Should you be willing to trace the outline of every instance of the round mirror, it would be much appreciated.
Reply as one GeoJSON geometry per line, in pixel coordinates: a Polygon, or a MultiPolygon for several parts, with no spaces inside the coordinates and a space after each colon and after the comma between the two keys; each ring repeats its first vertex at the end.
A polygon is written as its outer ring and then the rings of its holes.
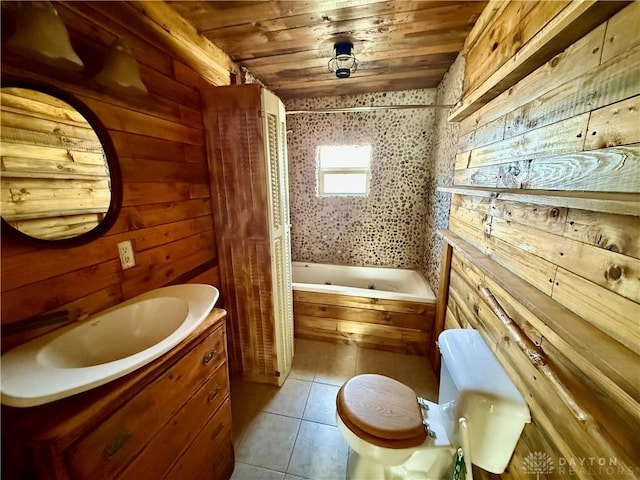
{"type": "Polygon", "coordinates": [[[72,96],[49,87],[13,85],[4,82],[0,90],[1,104],[1,128],[0,141],[2,196],[1,200],[2,230],[44,246],[63,247],[75,245],[94,239],[105,232],[115,221],[121,204],[121,180],[115,150],[106,129],[85,104],[72,96]]]}

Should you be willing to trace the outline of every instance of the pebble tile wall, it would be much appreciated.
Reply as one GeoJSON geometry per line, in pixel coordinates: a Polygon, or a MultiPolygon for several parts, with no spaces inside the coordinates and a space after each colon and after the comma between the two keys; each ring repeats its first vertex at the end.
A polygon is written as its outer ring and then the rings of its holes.
{"type": "MultiPolygon", "coordinates": [[[[437,110],[434,131],[434,143],[427,186],[428,204],[425,247],[422,265],[425,275],[433,290],[437,292],[439,284],[440,259],[442,247],[442,240],[436,236],[436,230],[448,228],[451,194],[435,191],[438,186],[450,186],[453,182],[453,177],[459,128],[457,123],[448,123],[446,119],[450,110],[437,110]]],[[[437,92],[437,104],[455,104],[461,97],[464,77],[465,61],[463,56],[459,55],[438,87],[437,92]]]]}
{"type": "MultiPolygon", "coordinates": [[[[287,115],[290,197],[292,232],[292,260],[297,261],[352,265],[368,265],[411,268],[423,268],[425,241],[432,236],[428,229],[428,193],[427,189],[434,138],[436,109],[404,109],[361,113],[299,114],[287,115]],[[316,147],[320,145],[342,145],[347,144],[372,144],[372,165],[370,191],[368,197],[317,197],[316,172],[316,147]]],[[[435,88],[394,92],[290,100],[285,102],[287,111],[292,110],[399,104],[432,104],[436,96],[435,88]]]]}

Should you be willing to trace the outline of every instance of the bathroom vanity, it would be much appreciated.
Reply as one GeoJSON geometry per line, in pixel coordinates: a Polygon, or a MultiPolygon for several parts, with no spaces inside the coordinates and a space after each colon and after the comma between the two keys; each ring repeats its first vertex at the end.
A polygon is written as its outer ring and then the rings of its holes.
{"type": "Polygon", "coordinates": [[[231,415],[226,346],[225,311],[215,308],[195,331],[171,351],[133,373],[98,388],[41,406],[21,409],[4,406],[3,419],[10,437],[2,440],[11,443],[10,454],[14,451],[26,457],[26,462],[42,479],[189,478],[228,479],[233,471],[234,456],[231,438],[231,415]]]}

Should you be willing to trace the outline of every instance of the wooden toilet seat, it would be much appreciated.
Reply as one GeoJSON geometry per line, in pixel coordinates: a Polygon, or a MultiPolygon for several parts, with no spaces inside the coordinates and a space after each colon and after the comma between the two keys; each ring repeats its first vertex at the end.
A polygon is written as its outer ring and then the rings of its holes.
{"type": "Polygon", "coordinates": [[[356,435],[368,442],[381,447],[395,449],[414,447],[424,443],[426,436],[421,409],[417,402],[417,396],[414,390],[395,380],[381,375],[369,374],[363,374],[350,379],[340,389],[337,396],[337,412],[344,424],[356,435]]]}

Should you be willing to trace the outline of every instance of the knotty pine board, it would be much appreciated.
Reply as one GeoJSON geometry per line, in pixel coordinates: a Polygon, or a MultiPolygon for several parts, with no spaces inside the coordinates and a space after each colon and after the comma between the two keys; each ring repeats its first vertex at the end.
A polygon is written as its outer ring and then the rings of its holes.
{"type": "MultiPolygon", "coordinates": [[[[606,24],[603,24],[554,57],[515,85],[482,107],[472,115],[459,122],[460,128],[460,140],[476,129],[499,119],[512,111],[515,105],[523,105],[569,81],[586,73],[600,64],[606,28],[606,24]]],[[[473,144],[469,147],[481,146],[473,144]]]]}
{"type": "Polygon", "coordinates": [[[640,259],[640,221],[640,217],[610,214],[572,208],[567,211],[566,223],[563,235],[578,241],[640,259]]]}
{"type": "MultiPolygon", "coordinates": [[[[588,151],[581,151],[549,157],[536,158],[460,169],[454,170],[454,185],[531,190],[533,195],[535,190],[551,190],[638,193],[638,182],[640,178],[640,144],[634,144],[588,151]]],[[[506,151],[502,156],[509,156],[506,151]]]]}
{"type": "Polygon", "coordinates": [[[566,1],[544,2],[521,2],[511,1],[495,20],[485,31],[474,47],[468,53],[468,64],[465,76],[465,91],[472,91],[509,59],[570,2],[566,1]]]}

